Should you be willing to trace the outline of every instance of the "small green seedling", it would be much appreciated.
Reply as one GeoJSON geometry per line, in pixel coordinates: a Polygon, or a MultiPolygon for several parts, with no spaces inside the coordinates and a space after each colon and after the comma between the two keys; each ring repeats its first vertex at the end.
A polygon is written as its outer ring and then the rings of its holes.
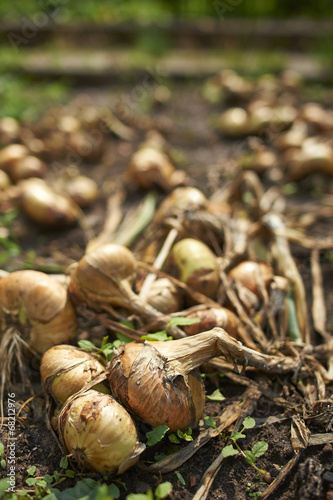
{"type": "Polygon", "coordinates": [[[266,482],[269,482],[270,474],[266,471],[257,467],[255,463],[257,458],[261,456],[266,452],[268,448],[268,444],[264,441],[260,441],[254,444],[251,450],[242,450],[237,441],[242,438],[246,438],[244,431],[247,429],[253,428],[255,425],[255,420],[249,416],[244,419],[242,424],[242,428],[240,432],[234,431],[230,437],[231,444],[224,447],[221,454],[225,457],[241,454],[246,460],[258,473],[263,475],[266,482]]]}
{"type": "Polygon", "coordinates": [[[262,492],[256,489],[260,486],[266,486],[266,482],[263,482],[259,481],[261,482],[251,483],[252,482],[247,483],[246,492],[247,493],[249,497],[256,498],[260,496],[261,496],[262,492]]]}
{"type": "MultiPolygon", "coordinates": [[[[266,471],[257,467],[255,463],[257,458],[263,455],[268,450],[268,444],[264,441],[260,441],[254,444],[251,450],[242,450],[237,441],[243,438],[247,438],[243,431],[255,427],[255,420],[251,417],[247,416],[242,423],[242,428],[240,432],[238,431],[233,432],[229,439],[232,443],[224,447],[222,451],[223,457],[227,458],[227,457],[241,454],[246,460],[258,473],[263,475],[266,483],[269,483],[271,479],[270,474],[266,471]]],[[[204,420],[205,425],[215,428],[223,438],[223,434],[219,432],[215,421],[210,417],[205,417],[204,420]]]]}
{"type": "Polygon", "coordinates": [[[168,335],[168,330],[173,326],[186,326],[194,324],[200,321],[198,318],[189,318],[180,316],[171,318],[168,324],[164,330],[153,333],[150,333],[141,337],[141,340],[156,341],[166,341],[173,340],[173,337],[168,335]]]}
{"type": "Polygon", "coordinates": [[[169,482],[164,482],[157,486],[154,493],[153,492],[151,488],[149,488],[145,494],[131,494],[126,497],[126,500],[162,500],[169,496],[171,494],[172,490],[172,484],[169,482]]]}
{"type": "Polygon", "coordinates": [[[169,435],[169,441],[176,444],[179,444],[181,439],[188,442],[193,441],[192,433],[192,429],[190,427],[185,431],[177,430],[177,432],[169,435]]]}

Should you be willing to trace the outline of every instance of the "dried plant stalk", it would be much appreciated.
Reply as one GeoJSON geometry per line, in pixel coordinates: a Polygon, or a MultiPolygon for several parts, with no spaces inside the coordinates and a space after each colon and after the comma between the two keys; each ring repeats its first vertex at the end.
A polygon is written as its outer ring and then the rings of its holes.
{"type": "Polygon", "coordinates": [[[306,300],[305,290],[303,282],[291,253],[287,237],[285,224],[284,223],[279,215],[274,213],[270,213],[265,216],[265,222],[274,234],[277,251],[278,264],[279,270],[285,277],[289,279],[293,286],[295,297],[298,323],[302,338],[305,343],[311,343],[308,319],[308,314],[306,300]]]}

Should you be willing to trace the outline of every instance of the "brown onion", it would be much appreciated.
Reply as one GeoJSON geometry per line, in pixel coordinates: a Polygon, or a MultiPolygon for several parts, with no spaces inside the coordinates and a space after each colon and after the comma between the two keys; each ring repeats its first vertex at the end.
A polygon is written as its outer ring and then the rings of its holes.
{"type": "Polygon", "coordinates": [[[167,191],[169,191],[180,185],[185,183],[187,179],[186,173],[180,170],[176,170],[167,155],[162,151],[154,147],[146,145],[133,154],[127,172],[128,179],[134,181],[141,187],[145,189],[149,189],[157,186],[167,191]]]}
{"type": "Polygon", "coordinates": [[[273,271],[271,267],[267,264],[262,262],[248,261],[243,261],[230,270],[228,274],[230,278],[232,278],[237,281],[241,283],[245,288],[247,288],[256,295],[260,295],[260,282],[262,281],[265,287],[269,285],[273,278],[273,271]]]}
{"type": "Polygon", "coordinates": [[[29,152],[28,148],[21,144],[10,144],[0,150],[0,168],[10,175],[12,169],[16,165],[17,161],[27,156],[28,156],[29,152]]]}
{"type": "Polygon", "coordinates": [[[228,109],[222,113],[219,119],[218,127],[220,132],[224,135],[230,137],[242,137],[247,135],[250,133],[251,127],[249,120],[249,116],[245,109],[238,107],[228,109]]]}
{"type": "Polygon", "coordinates": [[[171,192],[161,203],[157,211],[154,220],[159,223],[168,217],[177,215],[186,211],[196,211],[205,208],[208,201],[204,194],[199,189],[192,187],[178,187],[171,192]]]}
{"type": "Polygon", "coordinates": [[[46,171],[46,166],[44,162],[37,157],[30,155],[28,155],[18,159],[15,163],[10,169],[10,176],[14,182],[18,182],[21,180],[29,178],[43,177],[46,171]]]}
{"type": "Polygon", "coordinates": [[[239,338],[241,325],[240,321],[234,313],[228,309],[223,307],[218,308],[208,308],[201,310],[195,311],[185,316],[188,318],[198,318],[200,321],[191,325],[184,326],[184,331],[189,335],[194,335],[211,329],[215,327],[220,327],[227,331],[229,335],[235,338],[239,338]]]}
{"type": "Polygon", "coordinates": [[[60,433],[60,439],[74,459],[84,469],[92,469],[100,473],[112,472],[120,474],[136,463],[145,446],[139,442],[134,422],[128,412],[110,395],[99,393],[93,390],[75,395],[66,402],[61,411],[58,418],[58,426],[60,433]]]}
{"type": "Polygon", "coordinates": [[[56,226],[59,225],[73,225],[79,220],[80,210],[78,205],[70,198],[55,192],[43,179],[34,178],[19,182],[19,186],[21,190],[21,207],[28,217],[34,221],[43,224],[56,226]]]}
{"type": "Polygon", "coordinates": [[[146,301],[152,306],[156,309],[164,314],[168,314],[179,311],[182,307],[182,293],[170,279],[166,278],[160,278],[153,282],[148,293],[146,297],[146,301]]]}
{"type": "Polygon", "coordinates": [[[109,306],[123,307],[142,316],[142,315],[151,319],[161,316],[161,313],[155,309],[146,302],[142,300],[133,292],[132,287],[136,276],[137,264],[132,252],[124,246],[115,244],[108,244],[93,250],[82,257],[77,266],[73,268],[69,285],[69,293],[75,303],[80,303],[85,302],[94,307],[101,308],[109,306]]]}
{"type": "Polygon", "coordinates": [[[200,333],[187,338],[165,342],[131,342],[125,345],[122,344],[111,360],[107,370],[108,378],[112,392],[120,402],[152,426],[166,425],[173,431],[197,424],[203,413],[205,396],[201,379],[197,370],[199,366],[215,357],[223,356],[231,363],[257,367],[267,372],[284,373],[295,370],[299,362],[289,357],[265,355],[243,345],[229,335],[221,328],[216,327],[209,331],[200,333]]]}
{"type": "Polygon", "coordinates": [[[96,199],[98,195],[98,187],[96,183],[93,179],[83,175],[74,175],[66,179],[62,179],[59,184],[59,188],[67,194],[75,203],[82,208],[89,207],[96,199]]]}
{"type": "MultiPolygon", "coordinates": [[[[200,364],[193,363],[195,359],[191,359],[189,370],[178,365],[182,363],[174,363],[173,359],[178,356],[180,360],[185,351],[185,346],[183,352],[180,344],[174,344],[175,341],[169,342],[146,342],[131,342],[119,348],[110,362],[108,378],[112,392],[124,405],[152,426],[167,425],[171,431],[196,426],[203,413],[205,397],[204,387],[199,373],[195,370],[200,364]]],[[[182,339],[187,347],[190,342],[186,339],[182,339]]],[[[190,351],[186,356],[190,356],[190,351]]]]}
{"type": "Polygon", "coordinates": [[[0,280],[0,310],[3,315],[9,315],[17,319],[21,326],[26,327],[28,331],[27,342],[31,349],[41,354],[52,346],[72,341],[76,338],[77,325],[75,309],[68,299],[66,289],[58,282],[42,272],[26,270],[13,272],[0,280]]]}
{"type": "Polygon", "coordinates": [[[290,180],[296,181],[302,179],[308,175],[318,172],[332,176],[333,174],[333,148],[329,143],[323,142],[317,137],[310,137],[305,139],[300,149],[292,151],[292,152],[285,156],[285,162],[287,175],[290,180]]]}
{"type": "MultiPolygon", "coordinates": [[[[70,345],[57,345],[47,350],[43,355],[40,367],[41,378],[45,387],[57,402],[63,404],[69,397],[78,392],[86,385],[91,382],[104,372],[105,368],[99,361],[97,356],[70,345]]],[[[107,393],[107,389],[101,382],[94,387],[95,390],[107,393]]]]}

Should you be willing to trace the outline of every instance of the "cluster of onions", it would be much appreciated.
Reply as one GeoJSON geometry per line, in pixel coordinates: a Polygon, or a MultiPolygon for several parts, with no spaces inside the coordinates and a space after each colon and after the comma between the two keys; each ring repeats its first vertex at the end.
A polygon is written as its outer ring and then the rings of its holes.
{"type": "Polygon", "coordinates": [[[20,180],[32,177],[43,177],[46,171],[46,166],[44,162],[37,157],[31,154],[28,148],[24,144],[9,144],[0,150],[0,169],[6,172],[11,178],[14,183],[19,182],[20,180]]]}
{"type": "Polygon", "coordinates": [[[0,280],[0,311],[3,319],[13,318],[19,322],[21,326],[26,327],[26,342],[30,348],[39,354],[43,354],[46,350],[55,345],[73,341],[76,337],[77,327],[76,313],[74,307],[68,297],[67,290],[58,282],[44,273],[30,270],[13,272],[0,280]]]}
{"type": "Polygon", "coordinates": [[[156,133],[149,137],[147,141],[143,143],[131,158],[126,173],[128,180],[136,182],[141,188],[148,189],[158,187],[166,191],[170,191],[177,187],[186,183],[188,179],[187,174],[183,171],[175,168],[169,157],[164,151],[164,140],[156,133]]]}
{"type": "Polygon", "coordinates": [[[220,132],[226,136],[235,138],[247,136],[253,134],[257,134],[269,127],[277,127],[281,130],[288,128],[296,117],[297,113],[294,107],[281,105],[272,107],[265,102],[253,102],[251,106],[248,106],[246,110],[242,107],[233,107],[229,108],[222,113],[219,119],[218,126],[220,132]]]}
{"type": "Polygon", "coordinates": [[[110,389],[105,382],[105,365],[101,363],[97,356],[70,345],[58,345],[47,350],[42,357],[40,368],[41,378],[46,392],[57,405],[51,418],[51,425],[59,434],[60,441],[63,446],[73,457],[82,468],[93,470],[102,473],[108,472],[120,474],[129,468],[137,461],[145,446],[139,442],[135,424],[129,413],[110,394],[110,389]]]}

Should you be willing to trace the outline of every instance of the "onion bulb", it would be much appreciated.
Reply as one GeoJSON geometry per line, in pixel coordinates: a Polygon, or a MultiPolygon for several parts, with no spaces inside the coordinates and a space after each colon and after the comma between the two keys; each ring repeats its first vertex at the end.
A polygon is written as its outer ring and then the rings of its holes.
{"type": "Polygon", "coordinates": [[[116,352],[110,363],[108,370],[108,378],[112,392],[120,402],[152,426],[166,425],[173,431],[191,426],[195,427],[202,416],[204,407],[205,395],[204,387],[199,372],[195,369],[201,364],[191,348],[191,339],[181,339],[181,343],[177,341],[163,342],[131,342],[120,347],[116,352]]]}
{"type": "Polygon", "coordinates": [[[198,318],[200,321],[191,325],[184,326],[184,330],[188,335],[192,335],[206,331],[215,327],[220,327],[226,330],[233,338],[239,338],[239,331],[241,327],[240,321],[236,315],[228,309],[223,307],[218,308],[207,308],[190,313],[185,317],[190,318],[198,318]]]}
{"type": "Polygon", "coordinates": [[[91,205],[96,199],[98,195],[98,187],[95,181],[87,176],[81,175],[75,175],[63,180],[59,185],[62,189],[75,203],[82,208],[85,208],[91,205]]]}
{"type": "Polygon", "coordinates": [[[29,178],[43,177],[46,171],[46,166],[44,162],[37,157],[32,155],[28,155],[18,159],[17,160],[14,165],[13,164],[8,172],[14,182],[18,182],[21,180],[29,178]]]}
{"type": "Polygon", "coordinates": [[[99,393],[93,390],[89,390],[74,396],[65,403],[58,417],[58,425],[61,440],[73,458],[83,469],[92,469],[100,473],[112,472],[120,474],[136,463],[145,446],[139,442],[135,425],[129,413],[110,395],[99,393]]]}
{"type": "Polygon", "coordinates": [[[132,156],[128,167],[126,173],[128,180],[136,182],[141,188],[148,189],[158,187],[166,191],[170,191],[187,181],[187,174],[181,170],[177,170],[171,162],[167,154],[163,151],[164,139],[154,132],[146,142],[142,144],[136,152],[132,156]]]}
{"type": "Polygon", "coordinates": [[[208,246],[198,240],[191,238],[186,238],[177,242],[173,247],[171,254],[171,262],[175,264],[180,280],[197,291],[211,298],[215,298],[220,283],[218,266],[216,257],[208,246]]]}
{"type": "Polygon", "coordinates": [[[181,292],[171,280],[167,278],[160,278],[155,281],[152,284],[146,298],[147,302],[156,309],[164,314],[168,314],[179,311],[182,307],[182,296],[181,292]]]}
{"type": "Polygon", "coordinates": [[[228,109],[222,113],[219,119],[218,127],[221,133],[226,136],[231,137],[242,137],[248,135],[250,132],[250,127],[249,116],[245,109],[238,107],[233,107],[228,109]]]}
{"type": "Polygon", "coordinates": [[[54,345],[65,343],[74,340],[76,336],[77,324],[75,310],[67,295],[67,290],[59,283],[44,273],[30,270],[13,272],[0,280],[0,312],[4,315],[9,315],[18,321],[21,327],[27,327],[27,344],[35,351],[41,354],[54,345]]]}
{"type": "Polygon", "coordinates": [[[261,280],[264,286],[268,286],[273,278],[273,271],[271,267],[267,264],[263,262],[247,261],[243,261],[230,270],[228,274],[230,278],[231,278],[239,282],[246,288],[258,296],[261,295],[260,290],[260,282],[261,280]]]}
{"type": "Polygon", "coordinates": [[[176,216],[182,213],[192,211],[196,212],[198,210],[206,208],[208,201],[204,194],[198,188],[187,186],[189,187],[179,187],[173,190],[161,203],[154,217],[154,221],[159,222],[164,221],[164,219],[172,216],[176,216]]]}
{"type": "MultiPolygon", "coordinates": [[[[78,392],[87,384],[91,382],[105,371],[104,367],[93,354],[84,351],[76,347],[69,345],[57,345],[47,350],[42,357],[40,368],[41,378],[45,387],[57,402],[63,404],[69,397],[78,392]]],[[[107,387],[100,383],[93,387],[97,391],[108,393],[107,387]]]]}
{"type": "Polygon", "coordinates": [[[0,168],[10,174],[11,169],[14,167],[17,161],[27,156],[29,152],[28,148],[22,144],[18,144],[10,144],[6,146],[0,150],[0,168]]]}
{"type": "Polygon", "coordinates": [[[21,191],[21,207],[28,217],[37,223],[55,226],[60,225],[72,225],[78,221],[80,211],[78,205],[71,199],[55,192],[46,182],[41,179],[36,178],[32,178],[20,182],[19,184],[21,191]]]}
{"type": "Polygon", "coordinates": [[[332,176],[333,174],[333,147],[327,142],[323,142],[317,137],[309,137],[303,141],[302,147],[300,149],[292,151],[290,154],[285,156],[285,162],[288,179],[295,181],[305,178],[308,175],[318,172],[332,176]]]}
{"type": "Polygon", "coordinates": [[[112,393],[126,407],[152,426],[166,425],[173,431],[189,426],[194,427],[199,421],[203,413],[205,397],[203,385],[197,369],[203,364],[215,357],[222,356],[231,363],[257,367],[267,372],[285,373],[296,369],[298,361],[290,358],[263,354],[244,346],[238,341],[234,339],[221,328],[216,327],[211,330],[186,338],[164,342],[132,342],[121,345],[112,358],[107,369],[107,374],[112,393]]]}
{"type": "Polygon", "coordinates": [[[85,302],[93,307],[102,308],[107,308],[107,306],[123,307],[139,315],[143,315],[151,319],[161,316],[161,313],[137,296],[131,288],[136,276],[137,264],[134,256],[131,251],[124,246],[115,244],[108,244],[95,249],[84,255],[72,271],[69,286],[69,293],[75,303],[80,303],[85,302]]]}

